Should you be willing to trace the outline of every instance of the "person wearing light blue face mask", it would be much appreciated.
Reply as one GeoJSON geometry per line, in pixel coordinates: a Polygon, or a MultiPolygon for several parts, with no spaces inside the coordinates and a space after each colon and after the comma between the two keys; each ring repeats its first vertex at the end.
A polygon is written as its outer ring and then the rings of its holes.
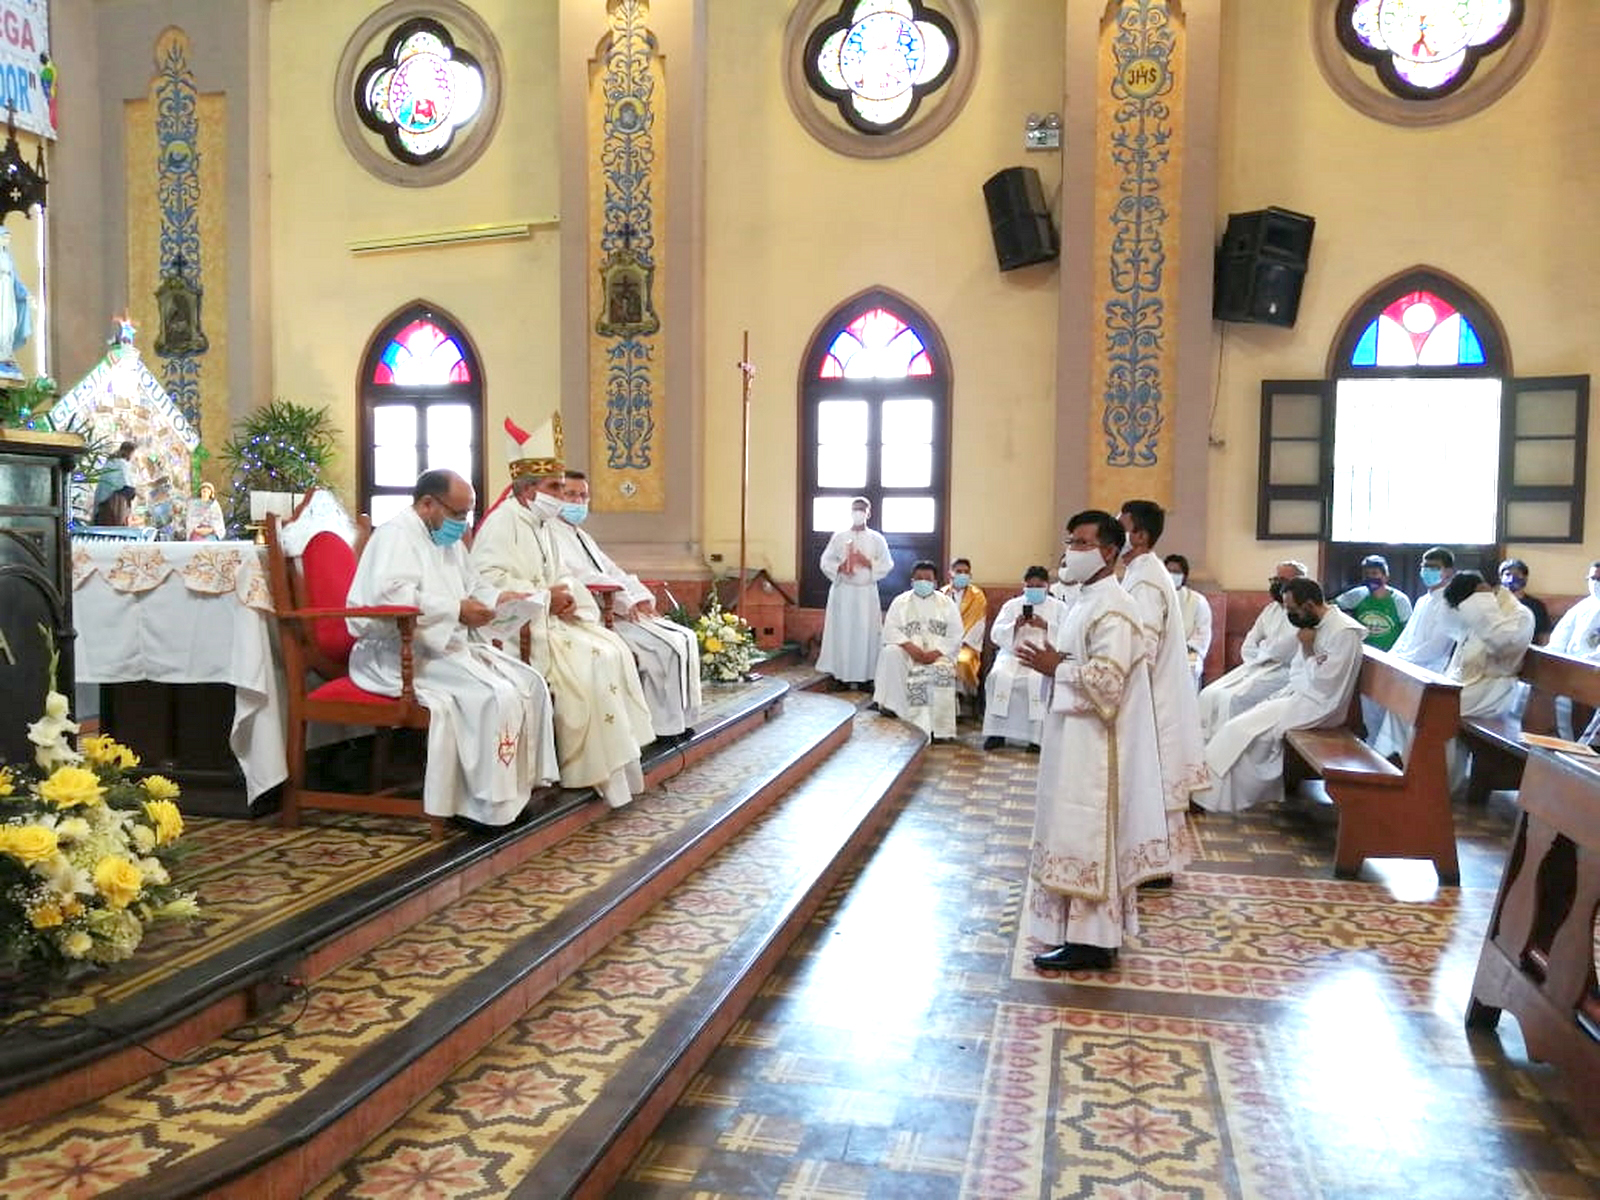
{"type": "Polygon", "coordinates": [[[988,613],[986,596],[982,589],[972,582],[970,559],[959,557],[951,562],[949,582],[942,590],[956,602],[961,613],[964,628],[963,640],[955,663],[959,696],[975,697],[978,691],[988,613]]]}
{"type": "Polygon", "coordinates": [[[931,562],[922,560],[913,565],[911,588],[893,599],[885,616],[873,696],[873,706],[886,715],[896,715],[928,733],[935,742],[954,740],[956,734],[957,698],[954,663],[962,643],[963,630],[961,612],[952,597],[936,590],[937,567],[931,562]]]}
{"type": "MultiPolygon", "coordinates": [[[[1444,602],[1444,593],[1455,573],[1453,552],[1442,546],[1434,546],[1424,552],[1419,574],[1426,591],[1418,598],[1410,617],[1391,650],[1394,655],[1431,671],[1443,673],[1448,666],[1459,632],[1455,612],[1444,602]]],[[[1409,725],[1363,696],[1362,705],[1370,744],[1384,756],[1403,754],[1411,741],[1412,731],[1409,725]]]]}
{"type": "MultiPolygon", "coordinates": [[[[476,500],[471,485],[454,471],[430,470],[417,479],[412,505],[375,529],[359,561],[347,595],[350,608],[403,606],[419,610],[410,650],[415,696],[430,713],[423,808],[430,816],[460,816],[488,825],[506,825],[523,812],[533,788],[556,780],[558,772],[548,688],[537,670],[469,634],[489,624],[500,606],[527,599],[526,593],[501,588],[476,571],[462,542],[476,500]]],[[[357,687],[381,697],[402,695],[402,642],[392,618],[366,617],[347,621],[356,641],[349,658],[349,681],[357,687]]]]}
{"type": "Polygon", "coordinates": [[[1048,691],[1037,674],[1020,663],[1016,648],[1023,643],[1042,644],[1049,641],[1070,606],[1049,592],[1050,573],[1042,564],[1028,567],[1024,575],[1022,594],[1003,602],[991,631],[998,651],[985,681],[984,750],[998,750],[1009,741],[1025,744],[1036,754],[1041,744],[1043,719],[1048,708],[1048,691]]]}

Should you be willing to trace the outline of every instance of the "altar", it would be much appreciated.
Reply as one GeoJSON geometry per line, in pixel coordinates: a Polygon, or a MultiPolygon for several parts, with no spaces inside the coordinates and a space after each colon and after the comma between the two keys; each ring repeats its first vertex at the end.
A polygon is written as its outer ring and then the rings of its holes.
{"type": "Polygon", "coordinates": [[[168,775],[185,789],[185,809],[247,815],[263,796],[287,777],[281,676],[274,659],[273,619],[263,548],[244,542],[152,542],[87,538],[72,542],[73,617],[77,633],[76,680],[101,685],[103,724],[142,758],[142,767],[168,775]]]}

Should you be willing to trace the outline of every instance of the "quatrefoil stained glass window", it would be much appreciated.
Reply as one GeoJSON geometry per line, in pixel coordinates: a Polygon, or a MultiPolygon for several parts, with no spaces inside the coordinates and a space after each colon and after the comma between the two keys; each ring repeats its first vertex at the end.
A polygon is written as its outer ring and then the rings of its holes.
{"type": "Polygon", "coordinates": [[[363,123],[382,136],[393,157],[412,165],[423,165],[439,159],[448,150],[457,131],[471,122],[481,108],[484,94],[484,72],[475,58],[455,45],[451,34],[439,23],[423,16],[403,22],[388,38],[382,52],[363,67],[355,82],[355,103],[363,123]]]}
{"type": "Polygon", "coordinates": [[[941,87],[954,70],[959,48],[953,24],[943,15],[927,8],[918,0],[842,0],[838,13],[817,25],[807,40],[804,56],[805,78],[814,91],[837,105],[842,118],[853,128],[867,134],[889,133],[904,126],[915,113],[921,98],[941,87]]]}
{"type": "Polygon", "coordinates": [[[1517,31],[1523,14],[1523,0],[1341,0],[1334,15],[1340,44],[1354,57],[1372,65],[1385,88],[1404,99],[1430,99],[1449,94],[1467,82],[1481,58],[1503,47],[1517,31]]]}

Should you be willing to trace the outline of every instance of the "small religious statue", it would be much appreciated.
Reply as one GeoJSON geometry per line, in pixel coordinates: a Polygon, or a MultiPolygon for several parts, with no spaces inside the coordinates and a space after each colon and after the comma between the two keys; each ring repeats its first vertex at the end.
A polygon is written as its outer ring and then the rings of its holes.
{"type": "Polygon", "coordinates": [[[0,380],[22,381],[25,377],[16,359],[17,350],[31,337],[33,329],[29,293],[16,274],[15,264],[10,249],[10,232],[0,225],[0,380]]]}
{"type": "Polygon", "coordinates": [[[189,279],[185,257],[177,254],[169,272],[165,274],[155,294],[162,326],[155,344],[157,354],[167,357],[203,354],[208,348],[208,339],[200,326],[200,310],[203,288],[189,279]]]}
{"type": "Polygon", "coordinates": [[[129,477],[129,463],[137,447],[133,440],[124,440],[115,453],[106,460],[96,485],[94,500],[93,523],[98,526],[125,526],[130,524],[131,504],[136,492],[129,477]]]}
{"type": "Polygon", "coordinates": [[[187,539],[191,541],[220,540],[225,532],[225,522],[221,507],[216,498],[215,487],[210,481],[200,483],[199,493],[188,505],[186,517],[187,539]]]}

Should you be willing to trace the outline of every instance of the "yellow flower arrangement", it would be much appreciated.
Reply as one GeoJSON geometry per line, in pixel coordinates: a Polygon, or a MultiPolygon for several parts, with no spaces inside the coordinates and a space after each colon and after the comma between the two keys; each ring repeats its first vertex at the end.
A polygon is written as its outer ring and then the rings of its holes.
{"type": "Polygon", "coordinates": [[[35,760],[28,764],[0,764],[0,968],[59,973],[78,963],[109,963],[131,956],[151,923],[194,917],[199,910],[194,895],[173,882],[171,869],[182,851],[178,843],[184,828],[176,783],[157,775],[140,781],[127,774],[140,760],[130,749],[107,736],[85,737],[72,744],[78,725],[70,719],[69,702],[51,686],[41,718],[27,726],[35,760]]]}
{"type": "Polygon", "coordinates": [[[713,594],[709,608],[693,624],[700,650],[702,680],[734,683],[744,678],[752,665],[755,650],[753,633],[748,623],[740,616],[724,611],[713,594]]]}

